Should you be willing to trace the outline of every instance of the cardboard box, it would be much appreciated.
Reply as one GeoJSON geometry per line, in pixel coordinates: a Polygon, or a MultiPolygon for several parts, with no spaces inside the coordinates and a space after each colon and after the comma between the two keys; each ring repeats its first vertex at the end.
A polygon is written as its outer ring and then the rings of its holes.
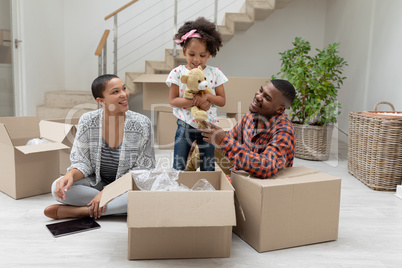
{"type": "Polygon", "coordinates": [[[0,120],[0,169],[2,173],[0,181],[0,190],[6,194],[16,199],[42,194],[50,192],[53,181],[59,177],[59,151],[68,148],[66,145],[52,140],[54,134],[52,129],[44,130],[40,130],[38,117],[2,117],[0,120]],[[54,142],[43,144],[26,146],[26,143],[32,138],[45,138],[54,142]]]}
{"type": "Polygon", "coordinates": [[[59,171],[60,175],[64,175],[67,171],[67,168],[71,165],[70,158],[71,149],[74,141],[77,129],[79,118],[73,118],[71,119],[52,119],[42,120],[40,123],[41,132],[42,131],[46,133],[51,133],[50,140],[56,141],[62,143],[68,147],[68,149],[60,150],[59,154],[59,171]]]}
{"type": "Polygon", "coordinates": [[[157,125],[155,133],[156,135],[156,142],[158,146],[159,149],[167,149],[171,150],[174,149],[174,140],[177,128],[177,118],[171,111],[169,112],[158,112],[157,117],[157,125]]]}
{"type": "Polygon", "coordinates": [[[244,114],[249,112],[249,107],[255,97],[255,93],[270,79],[265,78],[249,77],[228,77],[229,81],[224,84],[226,102],[225,106],[219,108],[219,112],[223,113],[227,113],[244,114]]]}
{"type": "Polygon", "coordinates": [[[178,181],[191,188],[200,178],[205,178],[215,187],[216,191],[140,191],[135,184],[130,172],[104,188],[100,205],[102,206],[114,198],[128,191],[128,211],[127,215],[128,237],[128,259],[159,259],[182,258],[206,258],[229,257],[231,248],[232,228],[236,223],[234,205],[234,189],[222,172],[181,172],[178,181]]]}
{"type": "Polygon", "coordinates": [[[143,110],[160,111],[171,112],[172,108],[169,102],[169,88],[166,84],[167,74],[144,74],[134,79],[133,81],[136,85],[136,88],[142,88],[143,96],[143,110]]]}
{"type": "Polygon", "coordinates": [[[249,177],[243,173],[232,173],[231,179],[244,215],[245,219],[241,217],[238,206],[236,206],[237,218],[237,225],[233,231],[256,250],[262,252],[310,244],[334,240],[338,237],[341,179],[304,167],[292,167],[280,171],[271,179],[263,180],[249,177]]]}
{"type": "MultiPolygon", "coordinates": [[[[172,111],[168,112],[158,112],[157,124],[156,133],[156,142],[158,145],[159,149],[170,149],[170,150],[174,149],[174,140],[177,128],[177,118],[173,115],[172,111]]],[[[236,121],[234,118],[230,118],[218,117],[219,123],[218,121],[218,126],[223,128],[226,131],[232,129],[236,125],[236,121]]]]}
{"type": "MultiPolygon", "coordinates": [[[[266,78],[244,77],[228,77],[229,81],[224,84],[226,100],[225,106],[219,108],[219,113],[229,113],[244,114],[249,111],[249,107],[257,91],[263,85],[269,80],[266,78]]],[[[144,74],[134,79],[133,81],[138,88],[142,88],[143,94],[143,110],[160,111],[170,112],[172,109],[169,103],[169,89],[166,84],[167,74],[144,74]]]]}

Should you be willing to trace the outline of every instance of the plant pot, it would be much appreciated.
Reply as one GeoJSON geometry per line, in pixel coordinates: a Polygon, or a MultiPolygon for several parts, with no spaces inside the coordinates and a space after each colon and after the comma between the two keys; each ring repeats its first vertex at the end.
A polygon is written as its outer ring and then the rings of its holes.
{"type": "Polygon", "coordinates": [[[329,159],[331,144],[333,128],[333,124],[329,124],[324,126],[316,126],[312,125],[302,124],[293,123],[295,129],[296,135],[295,157],[309,160],[324,161],[329,159]]]}

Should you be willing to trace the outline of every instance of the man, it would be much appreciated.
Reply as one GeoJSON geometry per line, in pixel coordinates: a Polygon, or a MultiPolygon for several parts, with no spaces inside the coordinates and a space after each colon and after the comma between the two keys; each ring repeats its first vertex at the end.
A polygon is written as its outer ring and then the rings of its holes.
{"type": "Polygon", "coordinates": [[[203,129],[203,139],[221,149],[233,165],[231,170],[243,170],[247,172],[251,175],[262,179],[266,179],[271,177],[279,170],[285,167],[289,167],[293,166],[295,142],[295,132],[292,124],[284,113],[285,109],[289,107],[293,103],[295,96],[295,90],[292,84],[285,80],[279,79],[274,79],[262,86],[258,89],[252,102],[249,107],[249,111],[231,131],[224,132],[221,128],[211,124],[209,129],[203,129]]]}

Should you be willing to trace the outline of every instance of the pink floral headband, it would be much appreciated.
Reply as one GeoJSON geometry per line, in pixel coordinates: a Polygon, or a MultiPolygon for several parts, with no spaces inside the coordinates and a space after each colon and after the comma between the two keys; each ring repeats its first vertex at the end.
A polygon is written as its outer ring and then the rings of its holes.
{"type": "Polygon", "coordinates": [[[181,43],[185,42],[188,38],[201,38],[201,35],[198,33],[196,33],[196,29],[193,29],[182,36],[181,39],[175,39],[176,44],[177,43],[181,43]]]}

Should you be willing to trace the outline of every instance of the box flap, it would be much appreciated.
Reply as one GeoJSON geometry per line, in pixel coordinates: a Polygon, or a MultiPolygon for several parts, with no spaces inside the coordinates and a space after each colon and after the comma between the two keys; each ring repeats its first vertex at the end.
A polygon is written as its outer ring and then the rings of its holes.
{"type": "Polygon", "coordinates": [[[7,144],[5,145],[13,146],[12,142],[10,138],[6,128],[4,124],[0,123],[0,143],[7,144]]]}
{"type": "Polygon", "coordinates": [[[314,182],[325,180],[340,180],[340,178],[336,177],[308,168],[300,166],[302,167],[292,167],[281,170],[276,174],[272,178],[264,180],[262,179],[256,178],[243,171],[235,171],[236,174],[244,177],[248,177],[251,182],[262,186],[263,187],[283,185],[314,182]]]}
{"type": "Polygon", "coordinates": [[[115,198],[128,191],[132,189],[133,187],[133,181],[131,173],[129,172],[105,187],[102,194],[100,204],[101,208],[102,207],[115,198]]]}
{"type": "Polygon", "coordinates": [[[285,168],[277,172],[272,178],[273,179],[281,179],[285,178],[298,177],[298,176],[311,174],[318,173],[319,171],[302,166],[298,166],[300,167],[295,167],[285,168]]]}
{"type": "Polygon", "coordinates": [[[21,145],[13,141],[28,140],[32,138],[37,138],[40,136],[39,129],[39,119],[36,117],[0,117],[0,123],[4,124],[10,138],[14,146],[21,145]]]}
{"type": "Polygon", "coordinates": [[[227,77],[228,81],[224,84],[226,94],[226,103],[223,107],[219,107],[219,112],[224,113],[235,113],[246,114],[249,110],[249,104],[253,101],[256,90],[265,84],[270,78],[250,77],[227,77]],[[246,88],[252,90],[245,90],[246,88]]]}
{"type": "Polygon", "coordinates": [[[134,83],[161,83],[165,84],[166,83],[167,75],[165,74],[143,74],[133,80],[134,83]]]}
{"type": "Polygon", "coordinates": [[[53,122],[45,120],[41,120],[39,124],[41,137],[49,140],[58,142],[62,142],[73,129],[75,126],[71,124],[61,123],[57,122],[53,122]]]}
{"type": "Polygon", "coordinates": [[[68,149],[69,147],[61,143],[56,142],[54,143],[49,143],[33,145],[23,146],[16,146],[15,148],[24,154],[40,153],[41,152],[52,151],[64,149],[68,149]]]}
{"type": "Polygon", "coordinates": [[[147,191],[130,191],[128,194],[128,212],[127,223],[128,227],[136,228],[169,227],[232,226],[236,224],[233,191],[227,191],[161,191],[155,192],[147,191]]]}

